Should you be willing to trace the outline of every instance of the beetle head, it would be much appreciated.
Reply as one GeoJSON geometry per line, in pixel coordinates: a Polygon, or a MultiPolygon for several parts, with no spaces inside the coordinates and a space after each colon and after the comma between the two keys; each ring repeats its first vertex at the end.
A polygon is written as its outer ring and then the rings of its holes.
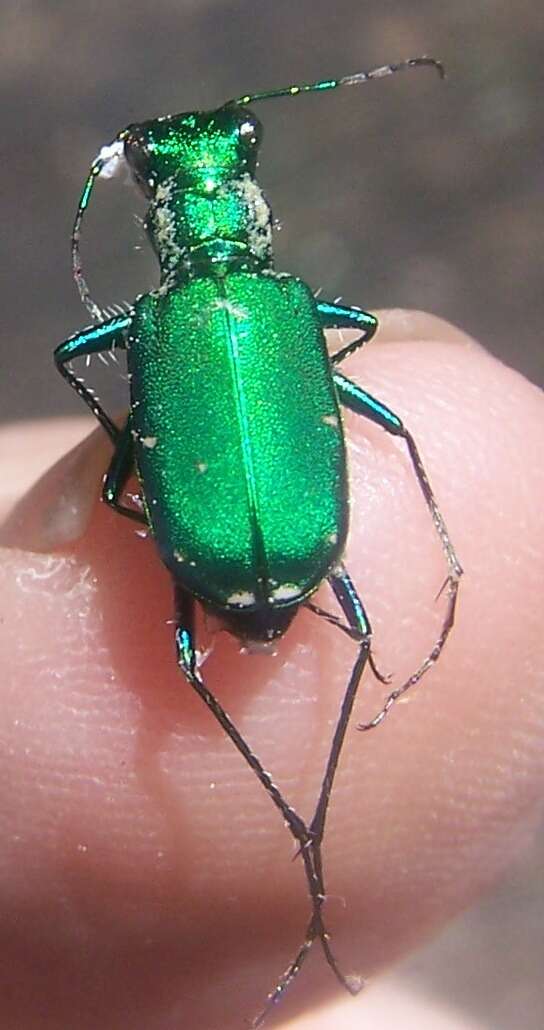
{"type": "Polygon", "coordinates": [[[193,188],[211,193],[220,184],[244,174],[254,175],[258,150],[262,135],[261,126],[252,111],[234,103],[230,103],[214,111],[185,113],[161,118],[129,126],[124,135],[125,155],[135,181],[148,198],[152,198],[158,185],[173,177],[181,188],[193,188]]]}

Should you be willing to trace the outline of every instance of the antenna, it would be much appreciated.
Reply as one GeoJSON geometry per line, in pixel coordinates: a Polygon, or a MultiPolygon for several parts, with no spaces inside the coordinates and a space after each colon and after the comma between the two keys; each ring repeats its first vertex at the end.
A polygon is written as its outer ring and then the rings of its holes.
{"type": "Polygon", "coordinates": [[[124,155],[124,141],[127,135],[126,129],[121,132],[108,144],[103,146],[92,164],[81,195],[76,212],[71,238],[72,266],[73,277],[81,299],[95,321],[101,321],[103,317],[102,311],[92,298],[82,270],[80,251],[81,228],[84,214],[88,206],[95,182],[101,174],[112,175],[118,162],[124,155]]]}
{"type": "Polygon", "coordinates": [[[363,71],[336,79],[321,80],[310,84],[293,85],[265,92],[241,96],[233,102],[239,105],[246,105],[256,101],[287,96],[295,96],[305,93],[331,90],[341,86],[355,86],[373,79],[382,78],[394,74],[399,71],[422,66],[430,66],[435,68],[441,79],[445,79],[445,71],[441,62],[429,56],[423,56],[415,58],[407,59],[398,63],[380,66],[369,71],[363,71]]]}

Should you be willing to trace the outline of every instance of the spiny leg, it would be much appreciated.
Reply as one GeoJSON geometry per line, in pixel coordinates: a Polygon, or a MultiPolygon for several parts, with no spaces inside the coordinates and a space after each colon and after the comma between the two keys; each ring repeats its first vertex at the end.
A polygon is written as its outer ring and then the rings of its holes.
{"type": "Polygon", "coordinates": [[[141,524],[148,525],[146,517],[142,512],[121,503],[120,498],[130,477],[134,471],[134,447],[131,429],[132,424],[130,415],[124,427],[119,433],[114,452],[110,465],[103,481],[102,500],[119,513],[141,524]]]}
{"type": "Polygon", "coordinates": [[[384,405],[339,372],[334,372],[333,377],[342,403],[351,410],[371,420],[393,435],[400,437],[405,441],[415,474],[434,524],[448,567],[448,574],[444,585],[448,593],[448,603],[441,631],[431,651],[412,675],[399,687],[392,691],[375,717],[367,723],[357,725],[359,730],[373,729],[381,723],[397,699],[418,682],[439,658],[454,624],[459,582],[463,572],[444,520],[436,501],[415,441],[398,416],[384,405]]]}
{"type": "Polygon", "coordinates": [[[329,582],[351,628],[360,634],[358,654],[351,673],[342,703],[340,713],[332,743],[316,809],[310,825],[313,847],[322,842],[326,816],[333,784],[343,743],[359,685],[365,666],[369,658],[372,631],[368,618],[351,578],[345,569],[340,567],[329,575],[329,582]]]}
{"type": "Polygon", "coordinates": [[[254,1029],[260,1027],[271,1011],[279,1002],[298,974],[315,940],[319,938],[326,960],[341,986],[353,995],[358,994],[359,986],[354,983],[353,978],[344,975],[340,970],[330,944],[330,936],[323,922],[321,910],[325,897],[325,891],[320,843],[315,844],[311,841],[299,849],[305,868],[307,880],[309,884],[313,911],[306,932],[304,940],[295,957],[280,978],[273,991],[269,994],[264,1008],[252,1023],[254,1029]]]}
{"type": "Polygon", "coordinates": [[[177,630],[175,639],[178,665],[190,683],[225,731],[235,746],[255,773],[288,825],[293,835],[302,846],[309,842],[309,834],[305,824],[292,807],[287,804],[268,772],[263,767],[216,698],[206,686],[197,669],[194,641],[194,598],[176,584],[175,591],[177,630]]]}
{"type": "Polygon", "coordinates": [[[86,329],[72,336],[57,347],[54,354],[54,358],[57,369],[88,406],[115,444],[120,432],[99,403],[92,390],[68,367],[68,363],[77,358],[87,356],[125,346],[126,334],[132,319],[131,314],[117,315],[98,325],[86,329]]]}
{"type": "Polygon", "coordinates": [[[337,364],[366,344],[374,336],[379,322],[376,317],[356,307],[348,307],[325,301],[319,301],[317,307],[322,327],[338,329],[354,329],[361,330],[361,335],[353,341],[331,355],[330,359],[332,364],[337,364]]]}
{"type": "MultiPolygon", "coordinates": [[[[208,688],[198,672],[194,642],[194,598],[177,585],[175,590],[177,630],[176,637],[177,662],[190,684],[207,706],[252,770],[281,814],[301,851],[312,905],[312,917],[311,924],[314,929],[312,940],[307,941],[299,953],[299,969],[315,936],[320,938],[327,961],[340,983],[349,991],[350,985],[340,971],[330,949],[327,933],[321,918],[321,908],[324,894],[321,870],[316,872],[311,835],[305,823],[298,814],[285,800],[280,791],[218,701],[208,688]]],[[[255,1021],[255,1026],[261,1026],[264,1014],[255,1021]]],[[[269,1003],[274,1004],[279,998],[269,1003]]]]}
{"type": "MultiPolygon", "coordinates": [[[[316,808],[310,826],[311,840],[302,851],[304,859],[311,853],[315,874],[320,884],[320,910],[325,899],[325,893],[321,849],[327,812],[335,776],[342,747],[361,678],[370,654],[371,628],[362,604],[351,579],[345,569],[339,568],[329,575],[330,584],[348,621],[348,627],[358,641],[359,649],[343,698],[340,712],[331,746],[316,808]]],[[[270,995],[267,1004],[252,1026],[260,1027],[272,1008],[276,1005],[297,976],[318,932],[314,913],[308,926],[304,943],[270,995]]],[[[357,994],[362,985],[358,979],[351,977],[342,977],[343,984],[351,994],[357,994]]],[[[345,628],[339,623],[339,628],[345,628]]]]}
{"type": "MultiPolygon", "coordinates": [[[[306,601],[304,606],[309,610],[332,625],[336,627],[353,640],[360,643],[364,634],[359,630],[342,621],[339,617],[327,611],[318,605],[310,601],[306,601]]],[[[368,656],[368,662],[373,674],[378,681],[386,685],[391,682],[391,676],[388,674],[383,674],[376,666],[371,649],[368,656]]]]}

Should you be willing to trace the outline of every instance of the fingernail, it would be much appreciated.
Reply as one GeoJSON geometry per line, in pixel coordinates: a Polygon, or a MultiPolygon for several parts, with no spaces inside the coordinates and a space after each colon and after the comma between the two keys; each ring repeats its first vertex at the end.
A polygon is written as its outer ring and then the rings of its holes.
{"type": "Polygon", "coordinates": [[[65,455],[46,472],[15,505],[0,528],[0,546],[40,552],[48,552],[67,545],[81,537],[87,528],[93,507],[99,495],[101,483],[112,448],[100,427],[65,455]]]}

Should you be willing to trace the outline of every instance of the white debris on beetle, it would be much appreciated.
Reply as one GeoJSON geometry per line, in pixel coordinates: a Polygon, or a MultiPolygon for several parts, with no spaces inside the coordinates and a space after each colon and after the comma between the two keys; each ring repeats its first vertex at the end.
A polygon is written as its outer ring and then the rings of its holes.
{"type": "Polygon", "coordinates": [[[175,549],[173,553],[173,555],[176,561],[182,563],[186,561],[186,557],[182,551],[175,549]]]}
{"type": "Polygon", "coordinates": [[[199,473],[204,473],[206,472],[208,468],[208,464],[204,462],[199,462],[196,464],[196,468],[199,473]]]}
{"type": "Polygon", "coordinates": [[[322,417],[322,422],[327,425],[334,427],[338,427],[339,423],[338,417],[335,415],[326,415],[322,417]]]}
{"type": "Polygon", "coordinates": [[[218,298],[209,304],[207,308],[207,313],[224,310],[230,315],[237,320],[245,320],[250,316],[246,309],[236,305],[226,298],[218,298]]]}
{"type": "Polygon", "coordinates": [[[139,442],[145,447],[149,449],[153,449],[157,445],[158,439],[156,436],[142,436],[138,430],[131,429],[131,435],[135,442],[139,442]]]}
{"type": "Polygon", "coordinates": [[[270,251],[272,243],[271,210],[260,187],[249,174],[244,174],[237,181],[235,187],[244,200],[248,210],[248,239],[252,251],[257,257],[262,258],[266,257],[270,251]]]}
{"type": "Polygon", "coordinates": [[[158,296],[167,293],[171,286],[171,278],[182,259],[184,251],[176,240],[176,221],[175,214],[170,205],[173,191],[174,179],[171,177],[158,185],[155,196],[155,202],[151,215],[153,220],[154,234],[162,266],[170,270],[170,275],[166,276],[161,286],[155,292],[158,296]]]}
{"type": "Polygon", "coordinates": [[[105,178],[111,178],[119,171],[120,163],[125,161],[124,143],[118,140],[113,143],[102,147],[97,157],[96,162],[101,162],[102,166],[98,176],[105,178]]]}

